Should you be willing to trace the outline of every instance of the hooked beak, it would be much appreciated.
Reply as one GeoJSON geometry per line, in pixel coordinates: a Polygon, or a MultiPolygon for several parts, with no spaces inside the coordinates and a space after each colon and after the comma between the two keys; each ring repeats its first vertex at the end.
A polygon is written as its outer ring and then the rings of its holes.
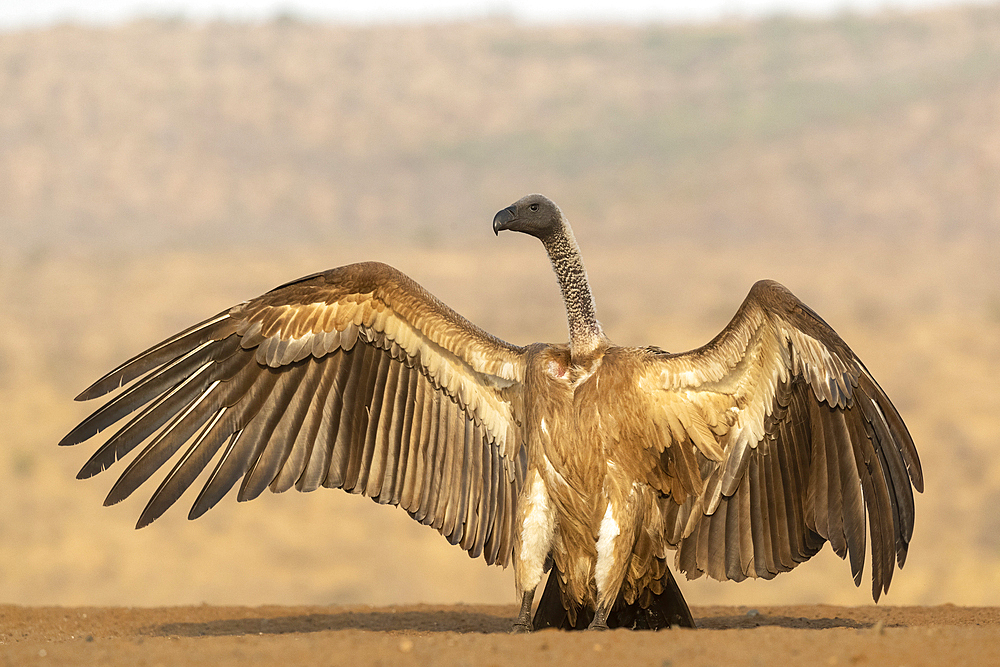
{"type": "Polygon", "coordinates": [[[493,222],[493,229],[496,235],[498,235],[500,231],[510,229],[510,223],[516,220],[516,208],[512,205],[499,211],[495,216],[493,222]]]}

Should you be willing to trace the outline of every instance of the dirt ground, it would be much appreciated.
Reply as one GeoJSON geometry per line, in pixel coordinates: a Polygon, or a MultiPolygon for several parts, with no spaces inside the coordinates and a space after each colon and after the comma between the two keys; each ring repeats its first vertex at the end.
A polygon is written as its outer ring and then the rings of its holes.
{"type": "Polygon", "coordinates": [[[728,606],[694,607],[699,629],[653,632],[611,631],[600,633],[544,631],[526,637],[507,634],[516,609],[512,606],[301,606],[229,607],[206,605],[156,608],[0,606],[0,661],[4,665],[242,665],[265,664],[327,665],[425,665],[576,664],[601,663],[668,666],[788,664],[793,665],[860,665],[995,664],[1000,631],[1000,608],[946,605],[929,607],[844,607],[821,605],[748,608],[728,606]]]}

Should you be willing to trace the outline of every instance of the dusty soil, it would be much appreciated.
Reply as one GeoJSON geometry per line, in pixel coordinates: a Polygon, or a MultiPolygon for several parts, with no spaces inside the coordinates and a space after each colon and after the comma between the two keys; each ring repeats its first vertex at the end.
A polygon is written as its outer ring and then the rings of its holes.
{"type": "Polygon", "coordinates": [[[154,608],[0,606],[0,661],[5,665],[45,664],[170,665],[349,664],[425,665],[430,664],[576,664],[600,662],[618,664],[626,660],[645,665],[699,665],[990,664],[1000,637],[1000,608],[945,605],[929,607],[844,607],[821,605],[749,608],[726,606],[694,607],[699,629],[652,632],[611,631],[600,633],[539,632],[527,637],[507,634],[515,609],[511,606],[370,606],[233,607],[203,606],[154,608]]]}

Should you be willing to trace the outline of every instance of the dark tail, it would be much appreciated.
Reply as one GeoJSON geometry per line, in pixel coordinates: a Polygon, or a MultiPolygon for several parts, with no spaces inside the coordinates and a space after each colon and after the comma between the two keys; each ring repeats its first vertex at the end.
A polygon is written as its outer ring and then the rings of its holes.
{"type": "MultiPolygon", "coordinates": [[[[690,611],[673,576],[668,569],[663,585],[663,591],[658,595],[650,593],[631,604],[626,604],[620,596],[608,617],[608,628],[648,629],[656,630],[674,627],[696,628],[690,611]]],[[[577,609],[575,623],[571,623],[569,613],[563,604],[559,584],[559,573],[553,566],[533,619],[533,629],[555,628],[565,630],[585,630],[593,619],[593,609],[577,609]]]]}

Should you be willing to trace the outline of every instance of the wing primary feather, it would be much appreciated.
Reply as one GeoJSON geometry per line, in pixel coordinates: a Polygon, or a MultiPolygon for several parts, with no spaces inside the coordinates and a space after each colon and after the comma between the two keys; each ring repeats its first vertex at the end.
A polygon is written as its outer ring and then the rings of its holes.
{"type": "Polygon", "coordinates": [[[358,352],[339,351],[336,355],[338,362],[335,380],[325,405],[323,427],[328,468],[322,483],[327,488],[342,488],[349,453],[349,443],[344,435],[350,428],[346,425],[349,420],[347,416],[351,386],[358,371],[358,352]]]}
{"type": "Polygon", "coordinates": [[[772,578],[782,570],[778,561],[775,556],[776,552],[777,530],[776,524],[780,519],[777,514],[774,499],[775,489],[773,485],[771,462],[773,458],[769,455],[761,460],[758,466],[758,480],[762,487],[762,515],[764,519],[763,529],[765,550],[763,556],[768,579],[772,578]]]}
{"type": "Polygon", "coordinates": [[[759,489],[759,506],[760,534],[759,538],[761,549],[756,551],[757,559],[757,571],[760,578],[770,579],[779,571],[773,556],[775,550],[773,541],[774,531],[771,509],[771,496],[774,490],[769,486],[769,481],[767,476],[770,457],[761,457],[752,462],[748,471],[750,475],[747,481],[759,489]]]}
{"type": "Polygon", "coordinates": [[[503,564],[512,547],[511,542],[513,538],[511,516],[513,512],[511,507],[512,503],[510,496],[510,485],[506,470],[505,462],[499,456],[497,462],[499,467],[498,472],[499,485],[498,490],[496,527],[497,537],[495,562],[503,564]]]}
{"type": "Polygon", "coordinates": [[[326,399],[333,384],[336,367],[328,368],[325,362],[321,363],[310,358],[306,363],[311,369],[307,374],[307,379],[297,393],[299,404],[304,407],[304,412],[293,436],[291,434],[292,428],[289,424],[289,436],[293,438],[288,454],[271,486],[272,490],[279,492],[294,487],[300,491],[310,491],[318,488],[320,481],[328,466],[326,460],[328,449],[317,443],[317,436],[324,418],[326,399]]]}
{"type": "Polygon", "coordinates": [[[443,527],[447,500],[451,489],[450,484],[451,463],[454,457],[455,421],[455,413],[458,409],[456,405],[447,399],[442,401],[439,434],[439,440],[434,459],[434,472],[430,481],[432,492],[429,498],[429,516],[434,519],[428,524],[439,530],[443,527]]]}
{"type": "MultiPolygon", "coordinates": [[[[876,497],[873,478],[869,462],[873,460],[873,447],[866,426],[858,420],[852,420],[847,423],[852,431],[853,453],[862,493],[861,537],[860,548],[862,558],[856,583],[860,585],[860,577],[863,572],[863,561],[865,554],[866,525],[872,530],[872,524],[876,521],[873,510],[869,505],[875,502],[876,497]]],[[[872,555],[873,577],[874,575],[874,551],[872,555]]]]}
{"type": "Polygon", "coordinates": [[[725,546],[726,526],[729,509],[728,502],[722,502],[716,511],[710,518],[708,525],[707,548],[707,558],[705,562],[706,572],[713,578],[720,581],[726,579],[725,564],[725,546]]]}
{"type": "Polygon", "coordinates": [[[267,371],[277,373],[277,382],[259,413],[259,417],[252,420],[248,425],[241,440],[253,449],[245,466],[245,473],[236,498],[241,502],[251,500],[259,496],[267,487],[273,477],[257,470],[261,463],[261,459],[266,451],[273,434],[284,415],[285,410],[292,399],[308,369],[307,363],[300,363],[280,371],[271,370],[267,371]]]}
{"type": "Polygon", "coordinates": [[[863,422],[855,412],[856,405],[847,416],[845,422],[851,442],[850,450],[845,453],[847,460],[842,463],[843,469],[850,471],[845,490],[845,531],[847,538],[853,577],[856,585],[860,585],[863,573],[866,554],[866,524],[867,512],[865,496],[871,494],[870,478],[864,465],[862,452],[866,445],[870,446],[869,436],[863,422]]]}
{"type": "Polygon", "coordinates": [[[812,442],[812,457],[811,468],[809,472],[808,497],[808,508],[807,517],[812,518],[812,528],[825,539],[829,539],[830,534],[828,501],[830,497],[828,489],[828,480],[827,449],[823,415],[820,413],[821,405],[815,401],[808,401],[809,408],[812,442]]]}
{"type": "Polygon", "coordinates": [[[462,465],[461,456],[463,452],[465,435],[465,424],[464,413],[457,404],[449,405],[449,416],[448,437],[443,466],[443,481],[439,488],[436,514],[440,517],[440,530],[446,537],[454,534],[457,518],[457,495],[461,472],[458,468],[462,465]]]}
{"type": "Polygon", "coordinates": [[[752,546],[753,546],[755,571],[757,577],[767,578],[770,573],[768,567],[767,559],[765,555],[770,550],[767,541],[769,537],[769,531],[767,527],[767,515],[763,497],[764,492],[760,472],[761,461],[755,459],[750,462],[747,469],[746,484],[750,493],[749,504],[752,546]]]}
{"type": "Polygon", "coordinates": [[[502,518],[503,518],[500,546],[497,558],[497,562],[503,566],[508,564],[512,556],[513,548],[514,522],[516,509],[517,483],[516,470],[514,476],[505,476],[506,466],[501,471],[504,480],[502,486],[503,492],[502,518]]]}
{"type": "Polygon", "coordinates": [[[358,376],[356,393],[345,394],[345,400],[351,400],[351,414],[353,418],[351,422],[349,454],[343,488],[352,493],[360,493],[365,489],[360,477],[367,472],[363,467],[365,456],[366,435],[369,423],[372,419],[371,404],[378,373],[380,352],[367,344],[362,344],[358,349],[364,356],[363,364],[358,376]]]}
{"type": "Polygon", "coordinates": [[[879,385],[862,365],[863,371],[860,375],[858,381],[860,390],[868,397],[871,404],[877,407],[880,414],[885,420],[891,434],[891,441],[897,446],[905,463],[909,478],[914,488],[919,492],[923,492],[923,478],[921,466],[915,445],[902,419],[879,385]]]}
{"type": "MultiPolygon", "coordinates": [[[[487,428],[478,424],[476,438],[473,444],[474,459],[473,472],[474,476],[470,478],[469,519],[473,535],[469,543],[468,549],[476,558],[481,554],[483,545],[482,532],[484,521],[484,499],[487,493],[486,484],[487,472],[485,468],[488,455],[488,449],[491,445],[487,428]]],[[[467,527],[467,532],[471,529],[467,527]]]]}
{"type": "Polygon", "coordinates": [[[270,470],[265,476],[271,475],[269,486],[272,492],[279,493],[289,490],[296,483],[304,470],[311,445],[309,434],[309,424],[314,416],[313,410],[316,397],[322,390],[324,374],[320,365],[310,360],[306,365],[306,370],[300,385],[284,410],[284,414],[276,426],[266,449],[261,455],[256,468],[257,474],[264,474],[264,470],[270,470]]]}
{"type": "MultiPolygon", "coordinates": [[[[223,358],[220,362],[203,358],[199,366],[191,369],[172,386],[139,415],[131,420],[101,446],[82,468],[77,477],[86,478],[102,471],[124,456],[161,427],[176,414],[197,397],[204,387],[215,381],[230,379],[246,365],[248,359],[243,355],[232,356],[228,354],[228,345],[223,344],[217,348],[223,358]]],[[[207,357],[215,356],[209,351],[207,357]]]]}
{"type": "Polygon", "coordinates": [[[481,499],[484,493],[483,484],[483,450],[486,439],[485,429],[470,420],[470,427],[473,431],[469,441],[468,480],[465,485],[466,491],[465,518],[463,522],[464,532],[461,547],[469,553],[472,558],[478,557],[480,552],[475,551],[479,538],[479,529],[481,510],[481,499]]]}
{"type": "Polygon", "coordinates": [[[322,377],[321,367],[311,360],[306,362],[299,362],[304,368],[301,378],[294,391],[289,393],[286,404],[277,406],[281,416],[274,428],[268,443],[262,452],[252,472],[250,486],[263,485],[270,488],[273,493],[283,492],[291,488],[301,473],[304,462],[301,451],[291,460],[293,449],[302,425],[308,413],[311,400],[322,377]]]}
{"type": "Polygon", "coordinates": [[[312,400],[309,410],[309,415],[299,432],[306,458],[305,464],[295,486],[298,491],[310,492],[322,485],[329,469],[331,449],[330,445],[331,441],[330,431],[331,423],[329,398],[338,378],[342,355],[336,354],[323,358],[322,379],[312,400]]]}
{"type": "Polygon", "coordinates": [[[781,424],[778,436],[773,444],[772,451],[773,455],[768,462],[772,473],[771,479],[774,486],[774,497],[777,511],[778,523],[774,531],[777,536],[777,542],[772,544],[776,565],[784,571],[790,570],[797,564],[792,555],[791,549],[793,532],[799,524],[795,524],[795,502],[789,490],[788,478],[789,466],[786,460],[789,434],[786,421],[781,424]]]}
{"type": "Polygon", "coordinates": [[[399,377],[393,370],[399,366],[391,357],[388,352],[379,351],[379,364],[370,404],[370,417],[365,436],[364,453],[360,469],[358,484],[364,494],[373,498],[378,496],[384,471],[385,459],[383,449],[385,445],[384,431],[389,425],[393,403],[390,393],[394,387],[394,383],[399,377]]]}
{"type": "Polygon", "coordinates": [[[220,428],[220,423],[227,411],[227,407],[221,407],[207,422],[199,435],[191,444],[151,497],[140,516],[136,526],[137,529],[144,527],[158,518],[175,503],[204,469],[223,443],[230,435],[225,427],[220,428]]]}
{"type": "Polygon", "coordinates": [[[400,403],[405,396],[406,379],[404,374],[405,366],[386,352],[385,355],[388,360],[388,370],[382,397],[379,421],[375,435],[372,458],[368,476],[366,495],[383,504],[392,497],[392,478],[395,473],[398,455],[394,438],[398,437],[399,423],[402,419],[403,409],[400,403]]]}
{"type": "Polygon", "coordinates": [[[217,381],[204,390],[190,403],[173,418],[168,426],[130,463],[114,485],[105,500],[105,506],[113,505],[125,499],[153,474],[209,417],[210,413],[207,409],[197,410],[204,404],[204,400],[216,386],[217,381]]]}
{"type": "Polygon", "coordinates": [[[236,430],[229,444],[195,502],[189,514],[189,518],[197,518],[217,503],[247,471],[258,455],[257,449],[258,441],[252,433],[256,430],[253,426],[266,423],[268,418],[258,413],[267,402],[279,379],[279,373],[270,369],[263,369],[254,363],[257,375],[238,406],[232,413],[238,416],[233,419],[236,430]]]}
{"type": "Polygon", "coordinates": [[[881,486],[877,485],[877,490],[881,489],[882,501],[882,512],[878,518],[881,528],[881,533],[883,540],[881,551],[883,557],[881,589],[884,593],[888,589],[894,570],[894,565],[896,560],[897,528],[900,524],[898,506],[892,484],[891,469],[886,459],[885,448],[875,433],[875,451],[881,476],[881,486]]]}
{"type": "Polygon", "coordinates": [[[431,510],[431,500],[434,490],[435,470],[437,462],[437,443],[444,437],[438,434],[442,427],[441,420],[442,405],[445,399],[438,392],[434,392],[431,401],[431,409],[426,424],[426,429],[422,431],[422,447],[424,454],[422,477],[420,484],[420,497],[416,518],[422,523],[428,523],[431,510]]]}
{"type": "Polygon", "coordinates": [[[393,360],[383,402],[384,407],[375,450],[378,457],[373,462],[373,470],[369,477],[369,489],[368,494],[382,504],[390,503],[396,492],[396,482],[401,456],[401,435],[406,413],[406,405],[410,398],[408,394],[409,382],[409,369],[399,361],[393,360]]]}
{"type": "Polygon", "coordinates": [[[865,556],[865,511],[859,474],[856,465],[854,449],[856,449],[855,439],[857,430],[850,425],[859,418],[857,407],[842,412],[843,435],[844,439],[839,449],[840,478],[842,483],[843,521],[843,528],[853,576],[856,584],[860,584],[865,556]]]}
{"type": "Polygon", "coordinates": [[[891,492],[890,496],[893,503],[897,559],[900,566],[904,562],[914,523],[914,503],[910,477],[905,460],[905,455],[909,434],[903,431],[907,440],[902,442],[895,439],[896,435],[886,419],[886,411],[881,408],[876,396],[872,397],[862,390],[861,406],[872,432],[872,436],[884,465],[891,492]]]}
{"type": "Polygon", "coordinates": [[[331,468],[326,485],[352,491],[356,480],[356,470],[352,473],[352,461],[359,461],[355,466],[360,467],[359,457],[355,450],[359,439],[359,433],[363,433],[361,422],[367,418],[367,408],[364,394],[371,364],[374,359],[374,350],[368,346],[363,344],[352,347],[350,353],[345,359],[350,359],[350,370],[342,391],[338,392],[338,396],[342,402],[341,415],[331,457],[331,468]]]}
{"type": "Polygon", "coordinates": [[[738,499],[739,540],[740,566],[741,577],[745,578],[753,573],[755,558],[755,552],[753,544],[751,517],[751,503],[749,489],[749,484],[745,478],[737,489],[737,494],[733,497],[738,499]]]}
{"type": "Polygon", "coordinates": [[[873,596],[876,602],[881,594],[886,575],[885,571],[887,564],[891,571],[893,559],[892,521],[888,491],[883,469],[874,443],[869,436],[861,440],[863,461],[859,463],[859,470],[862,470],[862,480],[869,479],[869,484],[862,487],[866,490],[871,489],[871,494],[865,493],[869,519],[869,531],[871,539],[872,573],[873,596]]]}
{"type": "Polygon", "coordinates": [[[488,563],[492,564],[496,561],[497,549],[497,507],[499,488],[499,466],[497,461],[498,455],[496,448],[490,448],[484,452],[484,482],[486,486],[483,502],[484,514],[481,520],[481,526],[484,556],[488,563]]]}
{"type": "Polygon", "coordinates": [[[213,342],[225,338],[235,331],[235,325],[230,318],[227,310],[186,329],[126,361],[108,373],[78,395],[76,400],[81,401],[93,399],[123,386],[139,376],[180,356],[180,358],[192,352],[209,345],[213,342]]]}
{"type": "Polygon", "coordinates": [[[796,522],[796,562],[802,562],[812,556],[811,544],[815,529],[815,522],[812,517],[812,510],[809,504],[810,457],[805,454],[812,430],[809,406],[811,399],[808,395],[809,390],[800,383],[791,397],[796,406],[795,414],[800,415],[800,419],[792,425],[794,434],[789,453],[789,470],[791,474],[796,522]]]}
{"type": "MultiPolygon", "coordinates": [[[[87,479],[105,470],[129,453],[132,449],[160,427],[170,416],[164,417],[162,422],[143,435],[135,433],[140,427],[147,428],[152,422],[146,418],[151,414],[162,415],[163,411],[157,409],[169,398],[173,396],[172,392],[161,396],[128,422],[105,442],[88,460],[77,474],[77,479],[87,479]]],[[[159,415],[153,419],[160,419],[159,415]]]]}
{"type": "Polygon", "coordinates": [[[87,440],[132,412],[185,381],[201,369],[207,369],[214,351],[210,342],[205,342],[199,347],[188,352],[110,401],[88,417],[63,438],[59,445],[75,445],[87,440]]]}
{"type": "Polygon", "coordinates": [[[213,501],[205,499],[211,482],[215,480],[218,472],[223,463],[231,454],[238,443],[243,432],[242,430],[238,430],[229,435],[229,440],[226,447],[206,485],[202,488],[188,515],[188,520],[193,520],[199,518],[206,511],[215,505],[221,497],[231,486],[225,488],[220,496],[213,501]]]}
{"type": "Polygon", "coordinates": [[[476,426],[474,420],[463,413],[464,436],[463,441],[463,456],[459,457],[460,465],[456,473],[458,475],[457,482],[454,487],[456,502],[454,529],[451,534],[450,539],[453,544],[459,544],[465,541],[465,532],[469,524],[470,488],[474,466],[472,442],[476,435],[476,426]]]}
{"type": "Polygon", "coordinates": [[[421,374],[417,373],[418,377],[415,388],[416,394],[413,403],[413,413],[409,433],[407,437],[407,462],[402,491],[400,495],[400,505],[416,518],[415,513],[419,511],[419,505],[422,489],[423,471],[426,457],[424,431],[427,427],[431,405],[432,390],[429,381],[421,374]]]}
{"type": "Polygon", "coordinates": [[[419,399],[418,388],[421,377],[419,371],[411,367],[405,367],[406,371],[406,379],[407,387],[402,407],[404,412],[397,437],[396,448],[396,467],[391,487],[392,489],[391,504],[402,506],[405,488],[413,461],[413,457],[416,447],[412,436],[414,423],[420,419],[413,417],[417,411],[417,403],[419,399]]]}
{"type": "Polygon", "coordinates": [[[844,506],[842,496],[843,482],[841,478],[841,452],[850,452],[851,444],[844,424],[842,411],[837,408],[821,406],[819,410],[825,436],[827,485],[828,498],[827,507],[828,512],[827,523],[829,531],[827,537],[834,551],[839,557],[844,558],[847,552],[847,545],[844,527],[844,506]]]}
{"type": "Polygon", "coordinates": [[[464,429],[462,456],[458,457],[460,461],[460,466],[456,472],[458,476],[454,489],[456,493],[455,530],[452,535],[455,544],[463,544],[467,540],[466,533],[470,528],[470,506],[473,505],[471,495],[477,479],[475,469],[477,465],[474,444],[479,444],[474,440],[478,436],[481,441],[482,436],[474,419],[463,411],[462,413],[464,429]]]}
{"type": "Polygon", "coordinates": [[[771,454],[762,461],[760,467],[760,478],[766,490],[763,511],[767,516],[767,528],[766,539],[767,549],[765,553],[767,568],[770,574],[768,578],[775,576],[779,573],[785,571],[778,556],[779,542],[779,530],[778,525],[785,520],[779,513],[778,509],[779,505],[776,498],[778,489],[775,480],[776,472],[773,464],[777,459],[772,448],[771,454]]]}
{"type": "Polygon", "coordinates": [[[726,508],[724,528],[725,534],[723,539],[722,550],[724,557],[724,566],[725,578],[735,581],[741,581],[746,578],[741,563],[740,540],[740,514],[738,506],[739,500],[739,488],[737,487],[735,494],[725,500],[726,508]]]}

